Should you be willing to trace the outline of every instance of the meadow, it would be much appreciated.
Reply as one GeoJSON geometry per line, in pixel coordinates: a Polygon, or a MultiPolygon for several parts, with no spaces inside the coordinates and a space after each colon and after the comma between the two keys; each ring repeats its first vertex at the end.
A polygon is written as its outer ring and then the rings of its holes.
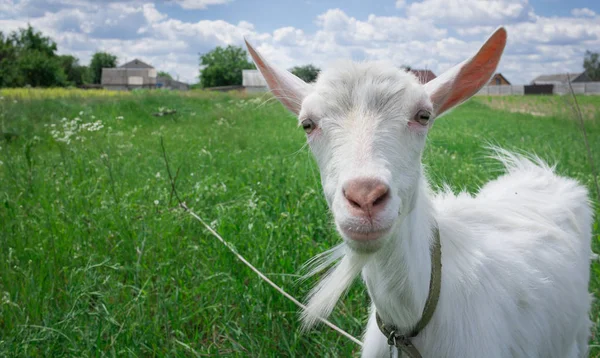
{"type": "MultiPolygon", "coordinates": [[[[161,146],[163,140],[181,199],[238,249],[241,254],[297,298],[304,298],[313,282],[297,283],[299,269],[305,261],[339,242],[320,189],[318,171],[305,145],[304,132],[280,104],[260,97],[195,91],[184,93],[156,92],[111,93],[100,91],[0,90],[0,319],[0,356],[132,356],[349,357],[359,353],[358,346],[324,326],[302,334],[296,307],[255,276],[195,220],[178,207],[170,185],[161,146]],[[159,116],[172,108],[176,114],[159,116]]],[[[446,183],[455,191],[476,192],[479,186],[501,174],[500,166],[486,157],[485,145],[492,143],[511,149],[533,152],[557,165],[557,171],[587,184],[596,207],[593,248],[600,253],[599,209],[591,170],[575,113],[564,109],[569,99],[558,97],[477,97],[437,121],[430,134],[424,160],[433,187],[446,183]]],[[[358,337],[367,319],[368,295],[358,281],[333,312],[332,321],[358,337]]],[[[582,104],[595,110],[584,123],[597,164],[600,159],[600,97],[581,97],[582,104]]],[[[600,356],[600,309],[598,301],[590,314],[594,324],[591,356],[600,356]]],[[[590,292],[600,298],[600,265],[593,262],[590,292]]]]}

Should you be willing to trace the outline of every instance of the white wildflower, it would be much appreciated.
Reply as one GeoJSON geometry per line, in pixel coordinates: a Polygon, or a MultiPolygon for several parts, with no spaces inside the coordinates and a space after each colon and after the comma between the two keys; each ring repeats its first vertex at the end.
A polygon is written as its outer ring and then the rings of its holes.
{"type": "Polygon", "coordinates": [[[125,118],[122,116],[117,116],[116,119],[118,120],[122,120],[125,118]]]}
{"type": "Polygon", "coordinates": [[[2,294],[2,302],[1,300],[2,305],[9,305],[13,302],[10,300],[10,296],[9,292],[5,291],[3,291],[2,294]]]}
{"type": "Polygon", "coordinates": [[[157,205],[159,205],[159,200],[154,200],[154,204],[157,205]]]}
{"type": "Polygon", "coordinates": [[[81,110],[79,113],[80,116],[83,116],[84,114],[83,110],[82,112],[81,110]]]}
{"type": "Polygon", "coordinates": [[[160,178],[161,176],[160,172],[157,172],[155,176],[156,178],[160,178]]]}

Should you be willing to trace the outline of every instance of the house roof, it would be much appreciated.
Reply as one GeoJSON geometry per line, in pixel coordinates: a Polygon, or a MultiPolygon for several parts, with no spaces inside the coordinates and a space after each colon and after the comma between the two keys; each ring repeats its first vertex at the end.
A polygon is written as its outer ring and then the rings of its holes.
{"type": "Polygon", "coordinates": [[[154,68],[154,67],[136,58],[137,59],[135,59],[124,64],[120,66],[118,67],[120,68],[134,68],[141,69],[150,68],[148,69],[154,68]]]}
{"type": "Polygon", "coordinates": [[[535,84],[556,83],[566,83],[570,80],[572,82],[590,82],[591,80],[588,75],[584,72],[580,73],[568,73],[545,75],[541,75],[536,78],[531,82],[535,84]]]}
{"type": "Polygon", "coordinates": [[[268,85],[267,84],[264,78],[261,73],[257,70],[243,70],[242,73],[243,79],[243,83],[241,84],[245,87],[265,87],[268,85]]]}
{"type": "Polygon", "coordinates": [[[423,69],[411,69],[410,72],[414,74],[419,80],[422,84],[424,84],[436,78],[437,77],[431,70],[423,69]]]}
{"type": "Polygon", "coordinates": [[[508,79],[500,73],[498,73],[494,74],[494,75],[490,81],[492,81],[494,78],[499,77],[500,77],[509,85],[511,84],[510,81],[506,80],[508,79]]]}
{"type": "Polygon", "coordinates": [[[189,86],[189,84],[170,78],[166,76],[158,76],[157,78],[157,82],[160,83],[162,83],[170,85],[185,86],[189,86]]]}

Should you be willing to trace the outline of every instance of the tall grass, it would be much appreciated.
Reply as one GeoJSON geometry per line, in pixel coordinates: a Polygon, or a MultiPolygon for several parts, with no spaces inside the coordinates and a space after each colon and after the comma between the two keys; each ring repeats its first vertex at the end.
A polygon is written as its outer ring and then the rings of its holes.
{"type": "MultiPolygon", "coordinates": [[[[159,140],[163,136],[172,167],[179,170],[177,186],[184,201],[261,270],[299,299],[307,293],[310,284],[295,284],[296,274],[303,262],[339,242],[322,196],[317,171],[294,119],[278,104],[230,94],[146,92],[106,97],[102,95],[19,97],[0,92],[0,131],[6,135],[0,141],[0,356],[187,356],[204,355],[237,356],[354,356],[359,349],[326,327],[301,335],[296,307],[254,276],[194,220],[177,208],[168,183],[159,140]],[[160,106],[177,109],[176,115],[160,117],[152,116],[160,106]]],[[[560,117],[540,117],[491,109],[479,100],[467,103],[437,122],[431,133],[424,160],[434,186],[447,182],[455,190],[475,192],[480,185],[499,175],[499,166],[485,159],[484,145],[490,142],[512,149],[529,150],[558,163],[558,171],[591,187],[592,179],[577,124],[560,117]]],[[[368,298],[361,284],[356,284],[337,308],[331,320],[359,337],[367,316],[368,298]]],[[[600,136],[600,121],[585,121],[590,139],[600,136]]],[[[594,264],[590,291],[598,295],[600,266],[594,264]]],[[[598,219],[594,228],[594,249],[599,252],[598,219]]],[[[592,318],[598,328],[598,305],[593,306],[592,318]]],[[[591,139],[594,153],[600,152],[600,141],[591,139]]]]}
{"type": "Polygon", "coordinates": [[[9,99],[34,100],[45,99],[68,98],[87,98],[110,97],[116,97],[129,96],[132,92],[120,91],[111,91],[100,89],[94,89],[84,90],[73,88],[2,88],[0,91],[0,96],[9,99]]]}

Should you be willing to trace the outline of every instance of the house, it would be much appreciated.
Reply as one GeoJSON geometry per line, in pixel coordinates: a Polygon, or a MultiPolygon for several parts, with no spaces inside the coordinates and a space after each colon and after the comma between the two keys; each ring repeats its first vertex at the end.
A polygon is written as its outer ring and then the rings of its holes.
{"type": "Polygon", "coordinates": [[[267,84],[264,78],[261,73],[257,70],[242,70],[242,85],[245,89],[246,93],[250,93],[265,92],[267,91],[267,84]]]}
{"type": "Polygon", "coordinates": [[[189,90],[189,85],[185,83],[163,76],[157,76],[157,72],[154,67],[138,59],[134,59],[116,68],[102,68],[101,84],[104,89],[113,90],[152,89],[161,88],[179,90],[189,90]]]}
{"type": "Polygon", "coordinates": [[[507,85],[511,85],[511,83],[500,73],[496,73],[491,79],[488,85],[492,86],[507,85]]]}
{"type": "Polygon", "coordinates": [[[415,75],[419,80],[422,84],[428,83],[430,81],[436,78],[437,76],[430,70],[424,69],[426,70],[420,69],[410,69],[409,71],[415,75]]]}
{"type": "Polygon", "coordinates": [[[157,79],[156,84],[156,88],[176,90],[186,91],[190,89],[190,86],[186,83],[178,81],[166,76],[158,76],[157,79]]]}
{"type": "Polygon", "coordinates": [[[559,74],[545,75],[541,75],[535,78],[530,84],[537,85],[549,84],[558,85],[563,85],[568,84],[570,78],[570,82],[573,83],[592,82],[592,79],[584,72],[580,73],[569,73],[559,74]]]}
{"type": "Polygon", "coordinates": [[[124,90],[139,89],[143,88],[150,89],[156,88],[157,78],[157,72],[154,67],[138,59],[135,59],[116,68],[103,68],[101,80],[102,87],[108,90],[124,90]]]}

